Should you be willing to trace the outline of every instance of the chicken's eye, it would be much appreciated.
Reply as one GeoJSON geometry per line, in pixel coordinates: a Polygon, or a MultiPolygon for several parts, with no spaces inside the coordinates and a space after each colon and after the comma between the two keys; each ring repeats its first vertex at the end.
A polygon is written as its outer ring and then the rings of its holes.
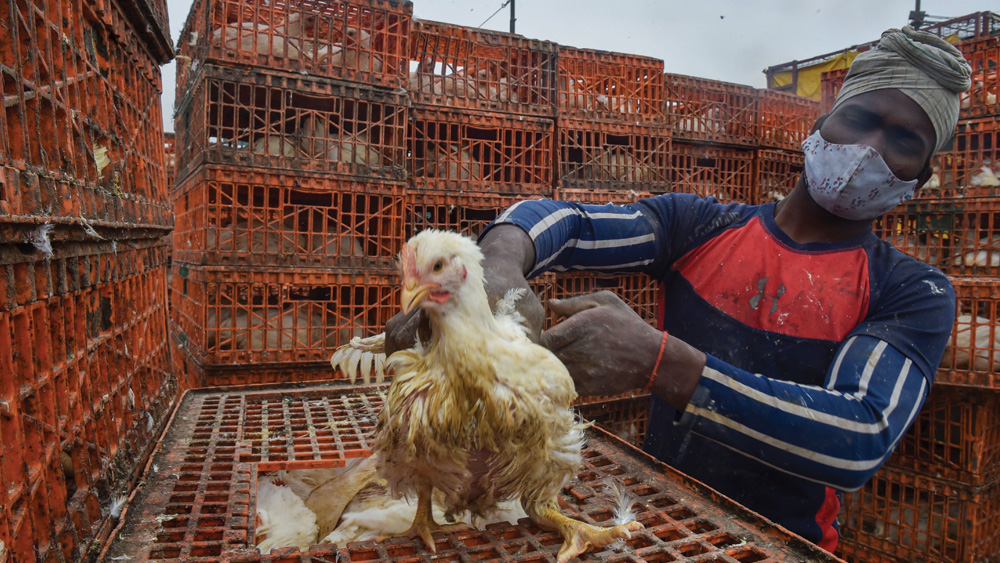
{"type": "Polygon", "coordinates": [[[439,260],[434,264],[433,268],[433,272],[440,272],[443,268],[443,260],[439,260]]]}

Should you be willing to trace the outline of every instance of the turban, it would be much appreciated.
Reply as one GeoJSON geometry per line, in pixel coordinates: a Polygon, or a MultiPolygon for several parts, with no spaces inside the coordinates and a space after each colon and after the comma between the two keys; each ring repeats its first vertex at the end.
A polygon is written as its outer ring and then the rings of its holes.
{"type": "Polygon", "coordinates": [[[834,111],[846,100],[859,94],[882,89],[898,89],[919,105],[929,117],[936,134],[935,153],[950,141],[957,123],[960,109],[959,94],[970,88],[971,67],[957,48],[938,36],[906,26],[902,30],[890,29],[884,32],[877,46],[860,54],[854,59],[833,107],[834,111]]]}

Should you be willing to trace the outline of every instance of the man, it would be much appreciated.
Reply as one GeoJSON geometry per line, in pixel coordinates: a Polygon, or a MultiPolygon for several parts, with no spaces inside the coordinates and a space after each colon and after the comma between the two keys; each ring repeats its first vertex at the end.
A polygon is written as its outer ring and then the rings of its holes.
{"type": "MultiPolygon", "coordinates": [[[[645,271],[660,282],[660,330],[652,328],[612,293],[603,293],[550,303],[551,309],[569,318],[540,336],[568,367],[582,396],[649,388],[653,394],[645,450],[832,552],[837,545],[838,490],[858,490],[884,461],[922,406],[947,342],[955,313],[955,296],[948,279],[937,270],[904,255],[871,233],[872,220],[911,196],[930,176],[930,156],[950,140],[960,111],[958,93],[968,88],[970,69],[958,50],[933,35],[906,28],[886,31],[878,47],[856,57],[832,112],[820,119],[805,146],[805,174],[782,202],[752,207],[673,193],[630,206],[586,206],[545,200],[520,202],[503,213],[481,238],[490,293],[497,296],[510,287],[527,287],[525,278],[549,270],[585,269],[609,272],[645,271]]],[[[538,330],[543,312],[536,300],[523,312],[538,330]]],[[[388,334],[412,334],[414,323],[397,321],[388,334]]]]}

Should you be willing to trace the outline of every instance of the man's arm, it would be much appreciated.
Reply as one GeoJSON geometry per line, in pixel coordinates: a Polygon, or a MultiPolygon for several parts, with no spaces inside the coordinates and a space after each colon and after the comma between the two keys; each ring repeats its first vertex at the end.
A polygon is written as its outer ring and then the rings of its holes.
{"type": "MultiPolygon", "coordinates": [[[[856,490],[865,483],[884,461],[920,410],[929,390],[928,378],[901,352],[885,341],[859,334],[843,342],[829,371],[823,388],[787,382],[741,370],[712,357],[708,358],[697,388],[673,431],[695,432],[780,470],[842,490],[856,490]]],[[[670,384],[669,373],[665,370],[659,374],[653,391],[670,384]]]]}

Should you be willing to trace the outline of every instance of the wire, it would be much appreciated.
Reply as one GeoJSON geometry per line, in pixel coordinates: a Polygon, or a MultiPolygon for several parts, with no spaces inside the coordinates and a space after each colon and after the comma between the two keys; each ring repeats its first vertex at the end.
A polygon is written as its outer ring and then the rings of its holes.
{"type": "Polygon", "coordinates": [[[480,28],[507,6],[512,0],[506,0],[500,7],[483,22],[476,27],[480,28]]]}

